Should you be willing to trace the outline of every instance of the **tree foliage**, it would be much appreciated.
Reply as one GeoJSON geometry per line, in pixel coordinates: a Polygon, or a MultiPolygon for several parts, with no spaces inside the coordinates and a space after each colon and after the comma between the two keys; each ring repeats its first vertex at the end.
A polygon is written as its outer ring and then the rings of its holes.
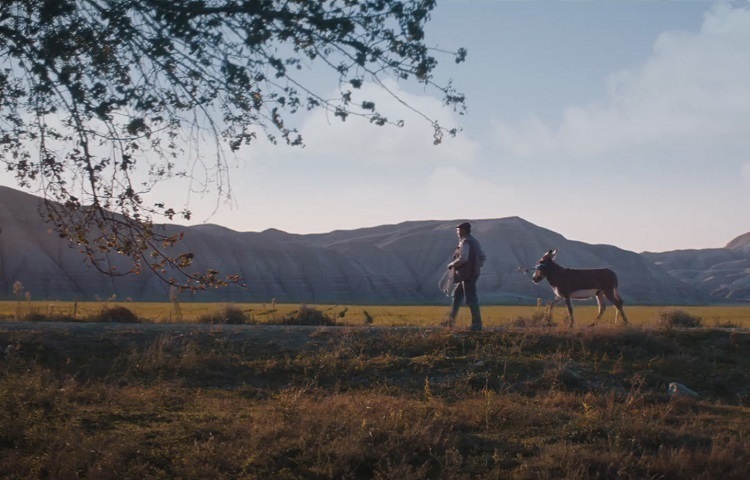
{"type": "MultiPolygon", "coordinates": [[[[211,183],[218,195],[230,195],[227,157],[261,135],[273,142],[302,145],[301,134],[289,124],[295,113],[323,107],[342,120],[354,114],[379,125],[400,123],[383,115],[372,100],[354,103],[352,93],[366,82],[379,82],[385,76],[420,83],[442,94],[446,105],[462,110],[464,98],[450,83],[438,84],[434,77],[438,54],[448,54],[457,62],[463,61],[466,51],[447,52],[429,48],[423,32],[436,0],[383,1],[379,0],[5,0],[0,6],[0,157],[23,188],[37,188],[46,200],[42,213],[60,235],[80,247],[98,268],[107,270],[104,258],[115,253],[132,257],[135,272],[147,267],[173,285],[196,287],[225,283],[216,272],[191,272],[192,253],[173,253],[179,236],[167,235],[154,224],[154,219],[190,218],[190,212],[165,203],[147,204],[143,197],[161,182],[179,176],[190,177],[197,165],[206,170],[206,180],[192,178],[199,185],[211,183]],[[305,85],[304,77],[314,65],[325,65],[338,81],[340,97],[329,99],[305,85]]],[[[449,130],[433,121],[436,144],[449,130]]]]}

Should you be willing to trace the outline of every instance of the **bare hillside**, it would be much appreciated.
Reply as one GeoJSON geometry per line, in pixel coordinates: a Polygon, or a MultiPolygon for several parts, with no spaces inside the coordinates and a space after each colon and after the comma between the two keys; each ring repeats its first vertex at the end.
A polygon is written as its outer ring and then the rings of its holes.
{"type": "MultiPolygon", "coordinates": [[[[196,299],[208,301],[300,302],[346,304],[409,304],[442,303],[448,301],[436,287],[456,245],[455,227],[457,219],[412,222],[316,235],[295,235],[272,229],[261,232],[238,232],[215,225],[190,226],[166,225],[167,231],[184,231],[185,239],[179,249],[194,252],[196,272],[214,267],[224,274],[238,273],[247,284],[247,288],[233,287],[202,293],[196,299]]],[[[482,303],[535,303],[537,298],[552,299],[548,285],[533,286],[529,276],[517,271],[519,267],[532,267],[544,252],[552,248],[558,249],[558,262],[569,268],[610,267],[619,274],[622,294],[630,304],[697,304],[710,302],[712,298],[735,300],[750,299],[750,292],[725,295],[720,287],[730,280],[741,284],[749,277],[741,272],[749,258],[740,247],[668,254],[639,254],[608,245],[592,245],[567,239],[559,234],[516,217],[472,221],[474,232],[489,257],[480,283],[482,303]],[[710,277],[717,286],[707,289],[702,276],[710,277]]],[[[7,300],[13,297],[13,283],[20,280],[34,299],[75,299],[88,300],[113,296],[141,301],[167,301],[167,288],[148,273],[115,278],[105,276],[86,264],[81,255],[56,236],[40,218],[37,210],[39,198],[0,186],[0,295],[7,300]]],[[[123,259],[112,258],[111,262],[121,270],[128,269],[123,259]]]]}

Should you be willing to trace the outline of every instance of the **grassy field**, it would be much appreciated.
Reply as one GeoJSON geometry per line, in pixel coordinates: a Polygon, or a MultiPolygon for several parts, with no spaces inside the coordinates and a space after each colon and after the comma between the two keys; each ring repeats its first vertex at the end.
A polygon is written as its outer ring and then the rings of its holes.
{"type": "MultiPolygon", "coordinates": [[[[143,321],[159,323],[199,323],[209,317],[220,315],[228,308],[241,312],[251,323],[276,323],[301,307],[297,304],[251,304],[185,303],[179,304],[179,313],[175,305],[168,303],[106,302],[80,302],[6,301],[0,303],[0,318],[12,319],[33,316],[37,319],[53,319],[61,316],[80,321],[95,319],[97,314],[103,310],[118,306],[127,308],[143,321]]],[[[378,306],[310,305],[340,325],[407,326],[438,326],[445,319],[449,306],[378,306]]],[[[626,313],[633,326],[653,326],[664,313],[677,310],[702,319],[703,326],[725,326],[750,327],[750,306],[626,306],[626,313]]],[[[545,313],[545,309],[532,306],[482,306],[482,313],[485,326],[490,327],[506,326],[525,319],[532,319],[545,313]]],[[[575,305],[576,322],[578,326],[588,325],[597,317],[596,305],[575,305]]],[[[567,312],[565,306],[558,306],[551,312],[551,322],[562,325],[566,324],[567,312]]],[[[600,323],[611,326],[614,322],[614,308],[609,306],[600,323]]],[[[465,307],[460,311],[457,325],[469,325],[469,310],[465,307]]]]}
{"type": "Polygon", "coordinates": [[[469,311],[463,310],[456,329],[440,328],[447,306],[377,306],[98,302],[21,302],[0,303],[0,391],[0,478],[15,479],[267,479],[445,479],[498,478],[745,479],[750,468],[750,307],[627,307],[630,327],[614,326],[612,308],[597,328],[584,327],[596,317],[594,305],[576,307],[577,328],[567,329],[565,308],[483,306],[485,333],[467,332],[469,311]],[[699,395],[674,398],[667,392],[671,382],[681,383],[699,395]],[[337,327],[314,327],[308,318],[330,324],[337,327]]]}
{"type": "MultiPolygon", "coordinates": [[[[10,322],[0,326],[0,478],[15,479],[426,479],[471,479],[475,478],[552,479],[745,479],[750,468],[750,335],[744,328],[502,328],[479,333],[443,328],[300,327],[256,325],[123,324],[10,322]],[[674,398],[667,394],[670,382],[682,383],[700,395],[674,398]]],[[[402,309],[372,309],[374,319],[393,311],[389,321],[411,323],[402,309]]],[[[498,309],[496,320],[530,313],[498,309]]],[[[434,314],[425,317],[412,323],[436,322],[434,314]]]]}

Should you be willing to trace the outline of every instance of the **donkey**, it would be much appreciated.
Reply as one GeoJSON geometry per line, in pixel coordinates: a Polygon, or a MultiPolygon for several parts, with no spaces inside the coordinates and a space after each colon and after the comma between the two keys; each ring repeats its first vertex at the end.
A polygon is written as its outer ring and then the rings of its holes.
{"type": "Polygon", "coordinates": [[[597,324],[605,310],[604,296],[616,307],[615,322],[617,324],[617,312],[621,315],[623,324],[627,325],[628,321],[623,309],[623,301],[617,292],[618,280],[616,274],[611,270],[606,268],[594,269],[569,269],[561,266],[553,261],[557,250],[549,250],[538,262],[531,280],[538,285],[545,277],[555,293],[556,297],[564,299],[568,309],[570,321],[569,326],[572,327],[574,323],[573,309],[571,303],[571,299],[584,299],[596,296],[599,309],[597,319],[590,325],[593,326],[597,324]]]}

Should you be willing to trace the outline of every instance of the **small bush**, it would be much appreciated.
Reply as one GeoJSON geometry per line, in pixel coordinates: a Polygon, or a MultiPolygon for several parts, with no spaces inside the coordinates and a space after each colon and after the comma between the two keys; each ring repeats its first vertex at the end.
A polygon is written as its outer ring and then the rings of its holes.
{"type": "Polygon", "coordinates": [[[531,317],[518,317],[511,321],[510,326],[518,328],[547,328],[555,326],[552,315],[549,309],[543,311],[539,310],[534,312],[531,317]]]}
{"type": "Polygon", "coordinates": [[[322,326],[332,326],[336,325],[335,320],[327,316],[321,311],[302,304],[297,310],[289,313],[284,316],[281,321],[281,324],[288,325],[299,325],[322,326]]]}
{"type": "Polygon", "coordinates": [[[673,328],[697,328],[703,326],[703,319],[700,317],[678,309],[666,309],[659,312],[656,319],[657,327],[663,330],[670,330],[673,328]]]}
{"type": "Polygon", "coordinates": [[[36,312],[32,312],[23,316],[21,321],[28,322],[73,322],[78,321],[73,317],[69,315],[57,314],[53,315],[36,312]]]}
{"type": "Polygon", "coordinates": [[[99,312],[91,316],[88,320],[93,322],[104,323],[118,322],[119,323],[139,323],[142,321],[132,311],[125,307],[119,306],[109,307],[103,309],[99,312]]]}
{"type": "Polygon", "coordinates": [[[199,323],[220,324],[238,325],[249,324],[255,324],[254,319],[239,308],[230,305],[224,307],[218,312],[206,315],[199,318],[199,323]]]}

